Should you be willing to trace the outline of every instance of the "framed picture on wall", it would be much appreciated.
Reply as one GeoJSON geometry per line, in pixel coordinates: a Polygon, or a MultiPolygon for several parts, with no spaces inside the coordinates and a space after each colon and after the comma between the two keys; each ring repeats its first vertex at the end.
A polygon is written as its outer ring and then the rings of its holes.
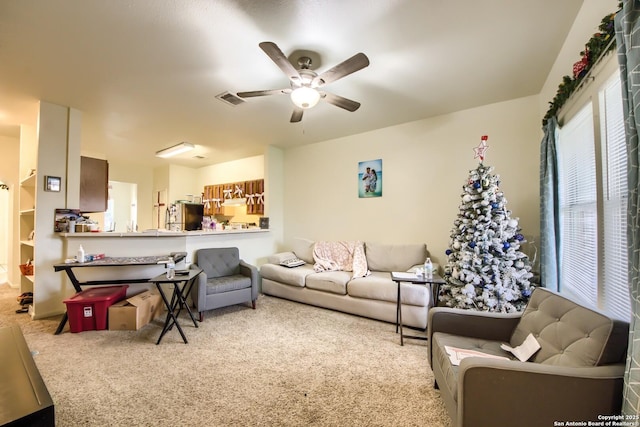
{"type": "Polygon", "coordinates": [[[382,180],[383,176],[382,171],[382,159],[376,159],[378,160],[363,161],[358,163],[358,192],[359,198],[382,197],[382,180]]]}
{"type": "Polygon", "coordinates": [[[45,176],[45,184],[44,189],[45,191],[56,192],[60,192],[61,190],[61,178],[59,177],[49,176],[45,176]]]}

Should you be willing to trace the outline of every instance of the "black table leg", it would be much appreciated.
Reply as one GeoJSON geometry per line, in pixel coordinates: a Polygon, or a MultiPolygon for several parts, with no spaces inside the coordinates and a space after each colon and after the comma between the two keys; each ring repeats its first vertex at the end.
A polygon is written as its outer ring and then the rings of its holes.
{"type": "Polygon", "coordinates": [[[398,307],[398,314],[399,322],[400,336],[401,346],[403,346],[403,334],[402,315],[401,294],[401,286],[399,282],[398,284],[398,294],[397,298],[398,302],[397,301],[398,307]]]}
{"type": "Polygon", "coordinates": [[[399,318],[400,308],[400,282],[396,282],[397,284],[397,295],[396,314],[396,333],[398,333],[399,318]]]}
{"type": "Polygon", "coordinates": [[[68,319],[68,314],[65,310],[65,312],[56,330],[55,335],[59,335],[63,330],[65,326],[68,319]]]}
{"type": "Polygon", "coordinates": [[[171,304],[168,300],[162,288],[160,283],[156,283],[156,287],[157,287],[166,306],[168,310],[167,316],[165,320],[165,324],[156,344],[158,345],[165,334],[169,330],[175,325],[183,339],[184,343],[187,344],[188,342],[186,336],[178,322],[174,312],[176,305],[181,301],[178,296],[176,300],[176,292],[180,292],[179,287],[176,283],[172,283],[174,287],[171,304]]]}
{"type": "Polygon", "coordinates": [[[186,299],[190,292],[197,276],[194,276],[191,280],[187,281],[181,291],[178,290],[179,296],[179,303],[177,317],[180,313],[183,307],[186,309],[195,327],[198,328],[198,325],[193,314],[188,305],[186,299]]]}

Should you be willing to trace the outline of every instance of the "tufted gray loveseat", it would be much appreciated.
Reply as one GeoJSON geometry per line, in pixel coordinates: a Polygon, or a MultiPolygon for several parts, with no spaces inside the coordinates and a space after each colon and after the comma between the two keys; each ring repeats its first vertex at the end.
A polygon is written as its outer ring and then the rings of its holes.
{"type": "Polygon", "coordinates": [[[543,288],[536,288],[524,312],[516,314],[498,314],[440,307],[430,310],[428,325],[429,359],[435,379],[454,426],[530,426],[534,427],[560,425],[554,423],[602,421],[602,416],[620,413],[623,379],[628,339],[628,323],[614,319],[578,304],[558,294],[543,288]],[[445,345],[501,356],[512,356],[499,347],[505,341],[513,347],[521,344],[530,332],[542,346],[528,361],[491,359],[476,357],[463,359],[459,366],[452,365],[445,350],[445,345]]]}

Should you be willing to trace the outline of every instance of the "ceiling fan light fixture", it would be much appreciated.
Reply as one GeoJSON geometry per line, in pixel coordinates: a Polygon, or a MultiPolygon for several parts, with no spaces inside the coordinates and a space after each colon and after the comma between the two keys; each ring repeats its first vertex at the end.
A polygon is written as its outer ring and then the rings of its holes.
{"type": "Polygon", "coordinates": [[[174,156],[191,150],[195,148],[193,144],[186,142],[182,142],[176,145],[156,152],[156,157],[166,158],[174,156]]]}
{"type": "Polygon", "coordinates": [[[319,101],[321,96],[319,92],[315,89],[306,86],[302,86],[293,90],[290,95],[292,100],[293,104],[302,109],[308,109],[314,107],[319,101]]]}

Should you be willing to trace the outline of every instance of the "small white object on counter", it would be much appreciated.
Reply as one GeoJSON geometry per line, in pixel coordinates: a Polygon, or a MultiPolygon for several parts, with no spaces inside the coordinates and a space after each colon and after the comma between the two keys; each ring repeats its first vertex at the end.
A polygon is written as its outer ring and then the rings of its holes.
{"type": "Polygon", "coordinates": [[[77,262],[82,263],[85,261],[85,253],[84,249],[82,245],[80,245],[77,252],[77,258],[76,256],[77,262]]]}

